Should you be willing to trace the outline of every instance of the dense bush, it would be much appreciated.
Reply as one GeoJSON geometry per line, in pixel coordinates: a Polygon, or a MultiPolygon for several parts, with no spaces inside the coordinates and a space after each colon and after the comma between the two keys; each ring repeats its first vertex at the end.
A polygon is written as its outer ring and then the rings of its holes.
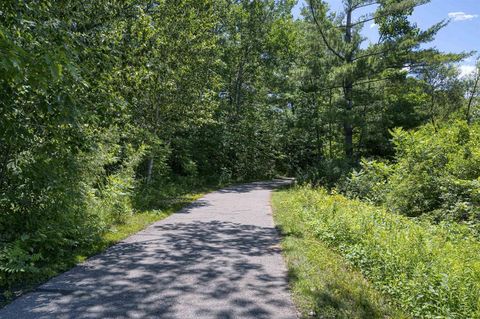
{"type": "Polygon", "coordinates": [[[62,163],[63,158],[40,161],[37,154],[34,163],[22,163],[15,177],[25,182],[20,186],[24,193],[20,196],[18,192],[13,192],[11,197],[3,197],[1,209],[5,213],[0,219],[1,238],[0,245],[0,287],[8,287],[22,281],[27,281],[42,273],[47,274],[52,271],[51,266],[69,262],[73,251],[89,246],[99,241],[99,236],[115,223],[123,223],[132,211],[131,202],[135,185],[134,169],[143,155],[143,148],[134,148],[128,145],[123,149],[99,144],[95,151],[68,157],[69,163],[62,163]],[[44,175],[43,179],[32,174],[44,175]],[[26,202],[27,197],[32,203],[26,202]]]}
{"type": "Polygon", "coordinates": [[[480,215],[480,123],[469,125],[462,121],[457,121],[438,128],[428,125],[414,131],[406,131],[399,129],[393,131],[393,140],[396,150],[395,161],[390,165],[374,161],[370,162],[363,161],[361,170],[353,173],[339,188],[348,196],[366,199],[378,204],[385,204],[389,210],[413,217],[423,216],[427,215],[437,221],[448,220],[478,222],[480,215]]]}
{"type": "Polygon", "coordinates": [[[340,253],[363,273],[373,284],[391,297],[407,313],[416,318],[480,318],[480,243],[466,226],[442,223],[437,225],[425,222],[415,222],[405,217],[389,213],[383,209],[338,195],[330,195],[324,190],[305,187],[284,191],[277,202],[277,214],[284,214],[284,223],[289,225],[290,231],[302,234],[312,234],[340,253]]]}
{"type": "Polygon", "coordinates": [[[355,170],[344,180],[337,184],[339,189],[349,197],[357,197],[375,204],[380,204],[385,202],[387,192],[387,185],[388,179],[392,171],[392,166],[387,163],[378,161],[373,161],[361,160],[361,170],[355,170]]]}
{"type": "Polygon", "coordinates": [[[349,161],[342,159],[324,159],[315,165],[308,166],[303,169],[297,169],[295,173],[296,178],[297,182],[301,184],[305,183],[309,183],[313,185],[321,185],[329,187],[333,187],[341,178],[351,171],[351,164],[349,161]]]}

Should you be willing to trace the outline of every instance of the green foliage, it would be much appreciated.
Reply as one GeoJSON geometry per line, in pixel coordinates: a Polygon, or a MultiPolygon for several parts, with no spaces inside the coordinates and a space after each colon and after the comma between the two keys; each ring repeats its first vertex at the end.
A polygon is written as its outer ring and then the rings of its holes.
{"type": "Polygon", "coordinates": [[[477,124],[470,126],[463,122],[456,122],[444,126],[436,131],[431,125],[414,132],[407,132],[397,129],[393,134],[397,152],[397,160],[389,183],[392,189],[387,198],[386,204],[394,210],[410,216],[418,216],[424,213],[433,211],[441,219],[447,218],[457,220],[478,220],[480,212],[479,190],[480,166],[480,126],[477,124]]]}
{"type": "Polygon", "coordinates": [[[428,217],[437,222],[444,220],[472,222],[477,223],[480,217],[480,143],[480,126],[476,123],[468,126],[464,121],[457,121],[443,125],[438,129],[429,124],[415,131],[406,131],[398,128],[392,132],[396,153],[393,164],[387,164],[375,161],[363,161],[361,171],[354,171],[338,188],[348,196],[365,199],[376,204],[384,204],[391,211],[414,217],[422,216],[428,217]]]}
{"type": "Polygon", "coordinates": [[[323,185],[328,187],[332,187],[344,176],[351,170],[351,165],[348,160],[338,159],[324,159],[315,166],[309,166],[304,169],[300,169],[296,172],[297,180],[300,184],[309,183],[316,185],[323,185]]]}
{"type": "Polygon", "coordinates": [[[409,318],[399,311],[377,290],[366,280],[360,272],[350,265],[346,259],[331,249],[323,242],[318,239],[304,228],[297,227],[303,223],[303,217],[300,210],[290,210],[291,206],[284,203],[285,194],[281,192],[273,195],[272,203],[274,208],[274,217],[284,236],[282,246],[289,271],[289,277],[294,299],[303,317],[331,319],[344,318],[362,318],[366,319],[377,318],[409,318]]]}
{"type": "MultiPolygon", "coordinates": [[[[135,175],[135,170],[145,154],[144,146],[137,150],[133,149],[130,145],[127,145],[123,155],[129,160],[126,162],[122,163],[120,167],[116,168],[116,172],[106,177],[104,182],[99,188],[97,192],[99,196],[92,196],[90,199],[91,203],[88,209],[95,212],[102,217],[105,225],[116,224],[121,224],[130,218],[133,212],[132,201],[136,184],[135,175]]],[[[113,159],[117,162],[119,158],[113,159]]]]}
{"type": "MultiPolygon", "coordinates": [[[[330,15],[324,1],[312,0],[303,20],[294,20],[290,12],[296,1],[202,0],[159,1],[135,0],[0,1],[0,289],[9,288],[72,264],[72,251],[83,250],[92,251],[113,228],[128,228],[132,220],[142,220],[144,210],[164,208],[180,194],[197,187],[264,178],[282,174],[298,175],[300,181],[332,186],[353,168],[361,156],[392,159],[397,150],[395,163],[366,162],[342,186],[347,194],[387,205],[393,210],[411,216],[428,215],[440,220],[478,221],[479,207],[477,98],[478,80],[460,80],[454,63],[466,55],[449,55],[422,48],[444,24],[440,23],[424,31],[408,20],[415,6],[427,1],[381,1],[372,14],[383,35],[378,43],[363,47],[362,20],[344,28],[338,16],[330,15]],[[429,121],[433,124],[416,132],[396,131],[393,144],[388,131],[395,127],[414,128],[429,121]],[[455,123],[450,134],[444,122],[465,117],[471,126],[455,123]],[[466,89],[472,97],[465,104],[466,89]]],[[[346,14],[374,8],[369,0],[345,1],[346,14]]]]}
{"type": "Polygon", "coordinates": [[[294,1],[271,1],[183,0],[178,2],[160,1],[66,1],[48,0],[37,2],[1,1],[0,6],[0,219],[0,289],[12,288],[23,282],[29,282],[71,264],[72,251],[88,250],[102,242],[102,237],[113,228],[125,227],[142,212],[153,207],[160,209],[185,202],[171,198],[203,185],[274,176],[281,148],[278,144],[280,115],[276,110],[279,104],[268,98],[270,93],[285,84],[286,63],[292,56],[287,53],[294,25],[290,13],[294,1]]]}
{"type": "Polygon", "coordinates": [[[361,170],[354,170],[344,181],[339,183],[339,188],[346,196],[354,198],[359,198],[375,204],[380,204],[385,202],[385,198],[388,191],[388,184],[387,186],[388,179],[391,174],[392,167],[385,162],[361,160],[361,170]]]}
{"type": "Polygon", "coordinates": [[[23,235],[21,239],[2,247],[2,251],[0,253],[0,282],[7,282],[7,276],[11,280],[17,279],[26,273],[34,274],[38,272],[36,265],[42,258],[41,254],[37,253],[32,254],[32,253],[28,251],[28,247],[25,242],[29,239],[28,236],[23,235]]]}
{"type": "Polygon", "coordinates": [[[391,298],[396,305],[415,318],[480,318],[480,260],[478,254],[480,243],[467,226],[445,223],[435,225],[425,222],[416,222],[401,216],[389,213],[383,209],[338,195],[329,195],[325,190],[302,187],[281,192],[275,201],[277,214],[289,232],[313,236],[341,255],[360,271],[373,285],[391,298]]]}
{"type": "MultiPolygon", "coordinates": [[[[342,8],[336,12],[329,9],[328,1],[309,0],[304,14],[308,32],[304,39],[308,42],[306,52],[311,62],[301,65],[308,70],[303,78],[304,92],[312,96],[307,107],[318,110],[319,106],[328,104],[331,109],[332,99],[338,108],[333,122],[341,124],[342,130],[344,155],[348,160],[354,162],[356,153],[360,154],[365,147],[371,146],[366,139],[371,139],[372,135],[366,128],[384,126],[389,117],[382,114],[379,109],[387,107],[381,104],[389,94],[382,92],[384,88],[407,82],[405,73],[401,68],[411,65],[425,65],[425,52],[432,52],[427,49],[423,49],[420,45],[432,41],[435,35],[446,23],[442,21],[423,31],[408,18],[413,14],[415,8],[431,1],[419,0],[379,1],[375,3],[369,0],[344,0],[342,8]],[[365,45],[366,38],[362,34],[362,29],[374,20],[380,30],[378,40],[365,45]]],[[[388,131],[383,128],[375,139],[379,140],[388,131]]],[[[379,147],[381,152],[386,148],[379,147]]]]}

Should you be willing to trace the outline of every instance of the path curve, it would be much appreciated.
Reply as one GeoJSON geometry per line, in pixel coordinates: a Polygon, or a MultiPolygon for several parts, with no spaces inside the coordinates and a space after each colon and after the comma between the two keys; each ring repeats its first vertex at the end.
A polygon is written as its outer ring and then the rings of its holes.
{"type": "Polygon", "coordinates": [[[288,290],[285,265],[280,252],[279,237],[273,223],[270,202],[271,190],[290,181],[276,180],[272,182],[260,182],[231,187],[208,194],[188,207],[130,237],[69,271],[54,278],[34,291],[21,297],[0,311],[0,318],[90,318],[161,318],[170,319],[209,318],[221,319],[240,318],[256,318],[291,319],[298,318],[288,290]]]}

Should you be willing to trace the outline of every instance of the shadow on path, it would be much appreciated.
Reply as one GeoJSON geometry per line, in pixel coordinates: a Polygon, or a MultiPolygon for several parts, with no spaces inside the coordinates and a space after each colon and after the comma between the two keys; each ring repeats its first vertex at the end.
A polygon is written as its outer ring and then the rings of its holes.
{"type": "Polygon", "coordinates": [[[283,264],[279,249],[278,231],[273,227],[263,227],[247,222],[235,222],[228,220],[236,211],[226,211],[231,199],[243,203],[258,203],[259,211],[240,214],[246,218],[266,220],[268,212],[259,210],[266,205],[265,193],[256,201],[258,195],[246,194],[256,190],[266,190],[275,187],[278,183],[261,182],[233,187],[214,193],[207,199],[199,200],[182,211],[174,217],[152,225],[143,231],[110,248],[105,252],[42,285],[37,290],[18,299],[0,311],[0,318],[182,318],[263,318],[288,319],[295,318],[287,287],[284,269],[278,264],[283,264]]]}
{"type": "Polygon", "coordinates": [[[263,181],[246,184],[237,185],[225,188],[216,192],[223,193],[247,193],[256,190],[273,190],[273,189],[289,185],[295,180],[292,179],[276,179],[272,181],[263,181]]]}
{"type": "Polygon", "coordinates": [[[69,317],[90,318],[129,317],[182,318],[182,313],[177,312],[175,305],[180,302],[191,302],[193,297],[196,304],[203,305],[196,310],[198,316],[213,318],[233,318],[238,316],[256,318],[272,318],[267,306],[288,307],[281,299],[276,299],[273,290],[284,289],[286,280],[281,276],[277,277],[268,274],[261,263],[253,262],[245,257],[260,256],[278,253],[276,229],[264,228],[217,221],[199,222],[184,224],[169,224],[154,226],[159,233],[142,233],[143,240],[132,243],[124,243],[113,247],[109,251],[42,286],[37,292],[41,294],[40,298],[36,298],[34,307],[28,302],[23,302],[27,308],[20,310],[34,314],[36,318],[69,317]],[[241,289],[245,289],[241,283],[246,278],[249,294],[237,296],[241,289]],[[215,299],[222,300],[222,309],[209,307],[215,299]],[[239,314],[228,308],[236,309],[241,308],[243,312],[239,314]]]}

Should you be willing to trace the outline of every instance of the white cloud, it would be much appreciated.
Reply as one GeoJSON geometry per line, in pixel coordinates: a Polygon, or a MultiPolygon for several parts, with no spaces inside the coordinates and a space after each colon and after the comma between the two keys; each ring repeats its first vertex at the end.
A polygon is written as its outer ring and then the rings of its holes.
{"type": "Polygon", "coordinates": [[[378,24],[374,23],[373,22],[370,26],[371,29],[379,27],[378,26],[378,24]]]}
{"type": "Polygon", "coordinates": [[[448,13],[449,18],[453,19],[455,21],[465,21],[474,19],[479,17],[479,15],[475,14],[467,14],[464,12],[452,12],[448,13]]]}
{"type": "Polygon", "coordinates": [[[476,68],[474,65],[460,65],[459,68],[460,74],[458,75],[462,78],[472,74],[475,72],[476,68]]]}

